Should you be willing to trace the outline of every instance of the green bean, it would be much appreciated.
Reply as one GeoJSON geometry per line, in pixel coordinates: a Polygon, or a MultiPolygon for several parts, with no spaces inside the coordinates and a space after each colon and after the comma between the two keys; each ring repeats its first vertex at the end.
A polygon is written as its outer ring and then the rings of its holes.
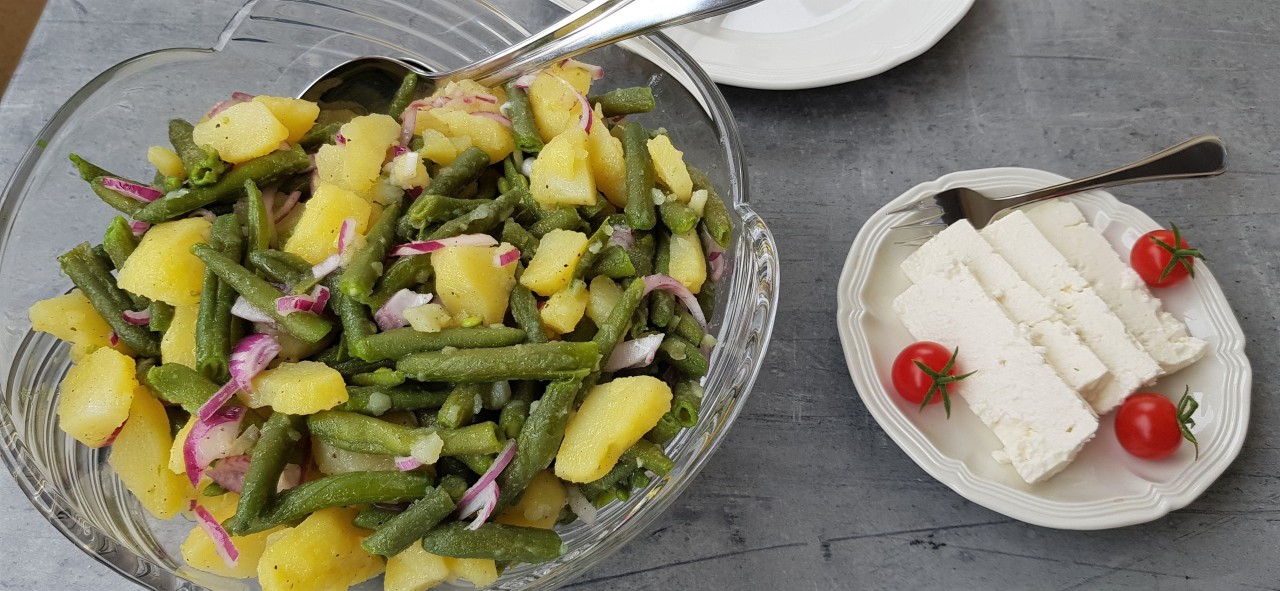
{"type": "Polygon", "coordinates": [[[431,280],[433,273],[430,256],[417,255],[397,258],[384,272],[374,292],[369,298],[368,306],[374,309],[379,308],[396,293],[403,289],[410,289],[431,280]]]}
{"type": "Polygon", "coordinates": [[[299,146],[287,151],[276,151],[237,165],[225,174],[215,183],[172,192],[144,206],[133,215],[135,219],[151,223],[159,223],[215,202],[233,200],[243,194],[245,181],[253,180],[260,186],[267,186],[304,171],[312,166],[309,156],[299,146]]]}
{"type": "Polygon", "coordinates": [[[170,141],[188,173],[188,178],[193,186],[204,186],[214,184],[226,169],[226,165],[212,148],[197,146],[193,139],[194,125],[180,119],[170,120],[168,133],[170,141]]]}
{"type": "Polygon", "coordinates": [[[620,125],[626,170],[625,177],[625,187],[628,200],[625,209],[628,225],[637,230],[650,230],[656,225],[656,216],[652,193],[655,181],[655,174],[647,145],[648,137],[643,127],[633,122],[620,125]]]}
{"type": "Polygon", "coordinates": [[[627,251],[617,244],[606,247],[587,274],[588,276],[603,275],[610,278],[617,279],[635,276],[636,270],[627,251]]]}
{"type": "Polygon", "coordinates": [[[532,153],[538,153],[544,146],[533,116],[531,105],[525,90],[516,85],[512,80],[503,85],[507,98],[505,112],[511,121],[517,149],[523,152],[532,153]]]}
{"type": "Polygon", "coordinates": [[[351,343],[351,354],[367,361],[387,359],[399,359],[409,354],[428,351],[437,351],[451,347],[462,349],[505,347],[524,342],[527,334],[521,329],[502,326],[487,327],[443,329],[437,332],[421,332],[408,327],[393,329],[365,336],[351,343]]]}
{"type": "Polygon", "coordinates": [[[370,553],[388,557],[396,555],[418,541],[433,528],[450,515],[456,506],[448,493],[439,488],[427,489],[425,497],[415,501],[404,511],[394,516],[361,542],[362,547],[370,553]]]}
{"type": "Polygon", "coordinates": [[[146,373],[146,380],[159,397],[167,402],[179,405],[189,413],[193,414],[218,391],[219,385],[209,380],[192,368],[176,363],[167,363],[151,367],[146,373]]]}
{"type": "MultiPolygon", "coordinates": [[[[715,282],[708,281],[703,283],[702,287],[696,296],[696,298],[703,313],[706,318],[711,318],[714,308],[715,300],[715,296],[717,288],[715,282]]],[[[708,276],[711,274],[708,271],[708,276]]]]}
{"type": "Polygon", "coordinates": [[[413,72],[408,72],[404,77],[400,86],[395,93],[388,108],[388,114],[395,118],[399,122],[403,121],[402,116],[414,99],[419,82],[418,75],[413,72]]]}
{"type": "Polygon", "coordinates": [[[268,210],[257,186],[252,180],[246,180],[244,185],[247,198],[247,212],[246,221],[248,243],[247,252],[254,252],[266,251],[270,249],[274,227],[274,222],[271,214],[268,210]]]}
{"type": "Polygon", "coordinates": [[[261,428],[259,439],[250,452],[250,463],[246,475],[235,515],[223,522],[224,528],[233,535],[245,535],[271,528],[270,524],[264,527],[266,514],[276,496],[276,490],[280,476],[291,454],[305,435],[305,417],[275,412],[261,428]]]}
{"type": "Polygon", "coordinates": [[[371,530],[375,530],[400,514],[400,512],[379,507],[375,505],[370,505],[359,512],[353,520],[354,525],[361,528],[371,530]]]}
{"type": "Polygon", "coordinates": [[[227,489],[215,482],[210,482],[201,491],[202,496],[209,497],[214,497],[223,495],[231,491],[227,489]]]}
{"type": "Polygon", "coordinates": [[[577,210],[582,218],[590,223],[591,225],[596,226],[604,222],[609,216],[620,215],[618,208],[606,199],[602,198],[598,198],[594,204],[578,206],[577,210]]]}
{"type": "Polygon", "coordinates": [[[280,291],[252,272],[207,245],[197,243],[191,247],[192,253],[205,262],[206,268],[211,269],[224,281],[230,285],[253,306],[274,319],[279,326],[305,343],[316,343],[332,330],[331,322],[313,313],[307,312],[299,312],[283,315],[276,310],[275,301],[283,295],[280,291]]]}
{"type": "Polygon", "coordinates": [[[725,202],[717,192],[704,172],[693,166],[687,166],[695,190],[707,190],[708,196],[703,212],[702,223],[715,242],[722,247],[728,247],[732,233],[733,223],[725,202]]]}
{"type": "Polygon", "coordinates": [[[604,118],[651,112],[656,106],[651,87],[645,86],[637,87],[619,88],[600,95],[594,95],[588,99],[590,103],[600,105],[604,118]]]}
{"type": "Polygon", "coordinates": [[[433,223],[443,222],[466,214],[489,201],[488,199],[462,199],[432,194],[423,194],[413,204],[411,208],[412,215],[409,219],[415,222],[414,226],[420,228],[433,223]]]}
{"type": "Polygon", "coordinates": [[[354,385],[361,386],[372,386],[391,387],[398,386],[404,383],[407,377],[404,374],[393,369],[384,367],[376,369],[372,372],[360,374],[353,377],[351,381],[354,385]]]}
{"type": "Polygon", "coordinates": [[[454,387],[437,413],[438,423],[441,427],[452,429],[458,428],[472,423],[476,413],[480,398],[485,390],[492,389],[493,385],[489,383],[464,383],[454,387]]]}
{"type": "Polygon", "coordinates": [[[148,327],[151,331],[163,333],[168,330],[172,322],[175,312],[175,307],[160,301],[151,301],[148,307],[150,315],[148,327]]]}
{"type": "Polygon", "coordinates": [[[510,192],[490,201],[486,202],[467,213],[444,223],[437,229],[426,236],[426,240],[436,240],[453,237],[465,234],[486,233],[497,227],[504,220],[511,216],[519,199],[519,194],[515,192],[510,192]]]}
{"type": "Polygon", "coordinates": [[[416,429],[391,423],[375,418],[352,412],[329,410],[308,416],[308,424],[314,435],[339,448],[364,453],[398,456],[411,456],[414,442],[422,442],[432,434],[438,435],[444,443],[441,455],[452,456],[471,454],[498,453],[502,448],[502,443],[497,439],[496,426],[493,422],[479,423],[456,429],[424,427],[416,429]]]}
{"type": "Polygon", "coordinates": [[[529,232],[539,239],[555,229],[574,231],[582,228],[583,222],[577,210],[571,207],[542,208],[540,218],[529,226],[529,232]]]}
{"type": "Polygon", "coordinates": [[[588,239],[587,246],[574,268],[573,279],[582,281],[605,248],[613,231],[613,226],[607,221],[597,228],[588,239]]]}
{"type": "Polygon", "coordinates": [[[689,342],[700,345],[704,339],[705,333],[694,318],[687,311],[682,308],[673,319],[671,324],[667,325],[667,333],[677,335],[689,342]]]}
{"type": "Polygon", "coordinates": [[[348,386],[348,400],[336,409],[375,416],[380,416],[388,412],[407,411],[438,408],[443,405],[448,395],[448,392],[427,389],[420,386],[403,386],[397,387],[375,386],[348,386]]]}
{"type": "Polygon", "coordinates": [[[431,477],[415,473],[395,471],[369,471],[336,474],[305,483],[280,493],[276,501],[266,513],[250,527],[232,535],[244,535],[266,530],[280,525],[295,524],[314,512],[329,507],[379,503],[395,503],[411,501],[423,497],[432,486],[431,477]]]}
{"type": "MultiPolygon", "coordinates": [[[[328,360],[323,354],[314,359],[325,363],[343,375],[345,379],[350,379],[359,374],[375,370],[384,367],[391,367],[394,363],[389,361],[367,362],[363,360],[352,358],[339,361],[328,360]]],[[[334,347],[342,348],[341,341],[334,347]]]]}
{"type": "Polygon", "coordinates": [[[608,359],[631,325],[633,315],[639,307],[640,302],[644,295],[644,282],[638,279],[632,281],[623,292],[621,297],[612,309],[593,340],[597,346],[602,359],[608,359]]]}
{"type": "MultiPolygon", "coordinates": [[[[202,294],[197,315],[195,353],[197,368],[204,376],[216,381],[224,381],[228,376],[229,357],[233,344],[233,317],[230,311],[238,295],[228,282],[220,278],[212,269],[207,267],[205,273],[202,294]]],[[[217,217],[211,230],[210,246],[231,261],[239,261],[242,257],[242,242],[240,225],[234,213],[217,217]]]]}
{"type": "Polygon", "coordinates": [[[474,530],[469,530],[466,523],[452,522],[432,529],[422,538],[422,546],[426,551],[436,555],[456,558],[474,558],[535,564],[552,560],[559,557],[565,550],[564,544],[556,532],[546,529],[487,523],[474,530]]]}
{"type": "Polygon", "coordinates": [[[109,224],[102,245],[116,270],[123,268],[126,260],[133,252],[139,243],[139,239],[134,236],[127,220],[121,216],[115,216],[109,224]]]}
{"type": "Polygon", "coordinates": [[[90,182],[98,178],[102,177],[123,178],[93,164],[76,154],[73,153],[68,156],[76,168],[80,178],[86,182],[90,182]]]}
{"type": "Polygon", "coordinates": [[[549,342],[537,344],[522,344],[506,347],[479,349],[460,349],[448,352],[431,352],[415,353],[401,358],[397,363],[397,368],[413,379],[420,381],[472,382],[489,382],[518,379],[550,380],[575,377],[596,369],[599,357],[596,343],[549,342]]]}
{"type": "Polygon", "coordinates": [[[135,304],[126,293],[118,287],[107,265],[96,255],[87,243],[83,243],[57,259],[63,271],[89,300],[97,312],[111,327],[120,340],[141,357],[158,357],[160,353],[159,340],[147,327],[132,324],[124,319],[123,312],[135,304]]]}
{"type": "Polygon", "coordinates": [[[532,259],[536,251],[540,240],[513,219],[507,219],[504,224],[501,235],[502,241],[509,243],[521,251],[521,260],[527,262],[532,259]]]}
{"type": "Polygon", "coordinates": [[[686,376],[699,377],[705,375],[708,369],[708,362],[706,358],[699,350],[697,346],[686,341],[678,336],[668,335],[659,347],[658,352],[661,357],[686,376]]]}
{"type": "Polygon", "coordinates": [[[439,488],[445,491],[453,502],[457,503],[465,493],[469,486],[467,480],[460,476],[455,474],[445,474],[440,477],[439,488]]]}
{"type": "Polygon", "coordinates": [[[666,476],[675,465],[658,444],[642,439],[622,454],[613,468],[601,479],[581,486],[582,492],[589,497],[596,496],[611,489],[619,493],[619,497],[625,499],[630,493],[630,476],[639,471],[649,471],[660,476],[666,476]]]}
{"type": "Polygon", "coordinates": [[[380,361],[380,359],[367,360],[358,355],[363,343],[367,337],[376,333],[378,327],[371,318],[371,313],[369,308],[349,296],[336,287],[337,277],[331,275],[324,281],[330,289],[330,306],[334,313],[339,319],[342,330],[341,342],[345,347],[346,352],[366,363],[380,361]]]}
{"type": "Polygon", "coordinates": [[[305,260],[291,253],[271,249],[266,250],[250,251],[246,257],[248,265],[261,273],[267,278],[274,282],[290,286],[303,284],[314,279],[310,266],[305,260]]]}
{"type": "Polygon", "coordinates": [[[514,505],[535,475],[549,466],[558,452],[576,397],[583,384],[582,379],[556,380],[548,385],[537,406],[530,411],[517,438],[516,452],[510,463],[498,477],[499,488],[503,493],[499,499],[499,509],[514,505]]]}
{"type": "Polygon", "coordinates": [[[676,383],[670,412],[683,427],[688,428],[693,427],[698,421],[704,391],[697,381],[691,380],[682,380],[676,383]]]}
{"type": "MultiPolygon", "coordinates": [[[[654,326],[665,327],[672,321],[676,309],[674,295],[664,290],[659,290],[650,294],[650,307],[649,320],[654,326]]],[[[657,241],[653,273],[664,274],[669,274],[670,254],[670,237],[668,233],[660,231],[657,234],[657,241]]]]}
{"type": "MultiPolygon", "coordinates": [[[[439,459],[435,466],[438,475],[442,477],[453,476],[461,479],[464,483],[464,489],[470,486],[469,482],[474,482],[478,475],[474,473],[460,460],[454,457],[448,457],[446,456],[439,459]]],[[[434,419],[434,413],[430,416],[434,419]]]]}
{"type": "Polygon", "coordinates": [[[517,383],[514,390],[512,399],[501,408],[498,423],[500,434],[511,439],[516,439],[522,431],[527,421],[531,404],[534,398],[533,386],[535,382],[522,381],[517,383]]]}
{"type": "MultiPolygon", "coordinates": [[[[489,155],[481,149],[473,146],[460,153],[453,162],[438,171],[424,190],[423,195],[456,196],[465,186],[477,180],[490,163],[489,155]]],[[[406,214],[416,228],[425,227],[425,211],[432,205],[419,198],[409,209],[406,214]]]]}
{"type": "Polygon", "coordinates": [[[589,317],[584,316],[578,323],[572,331],[561,335],[561,340],[573,342],[583,342],[592,340],[598,332],[598,328],[589,317]]]}
{"type": "Polygon", "coordinates": [[[512,316],[517,325],[524,330],[526,336],[525,343],[544,343],[549,341],[537,306],[536,298],[527,287],[517,282],[513,287],[509,299],[509,305],[512,316]]]}
{"type": "Polygon", "coordinates": [[[375,284],[384,269],[384,260],[394,238],[395,224],[399,217],[402,204],[398,202],[386,206],[379,219],[367,232],[365,245],[356,252],[351,257],[339,280],[340,289],[355,300],[367,304],[374,290],[375,284]]]}
{"type": "Polygon", "coordinates": [[[644,234],[646,235],[636,237],[631,246],[627,249],[627,253],[632,263],[636,276],[641,277],[649,275],[653,273],[653,264],[656,253],[656,240],[652,234],[644,234]]]}
{"type": "Polygon", "coordinates": [[[696,227],[700,219],[696,212],[692,208],[669,195],[658,208],[663,224],[673,233],[681,233],[689,231],[696,227]]]}
{"type": "Polygon", "coordinates": [[[645,439],[659,445],[664,445],[668,442],[676,437],[682,428],[680,422],[672,413],[668,412],[661,417],[656,426],[645,435],[645,439]]]}
{"type": "Polygon", "coordinates": [[[456,456],[456,458],[461,461],[473,472],[478,475],[485,474],[493,464],[496,459],[496,454],[467,454],[456,456]]]}
{"type": "Polygon", "coordinates": [[[335,137],[343,123],[339,122],[330,122],[328,123],[318,123],[312,126],[303,136],[298,143],[301,147],[310,151],[324,144],[331,144],[335,142],[335,137]]]}
{"type": "Polygon", "coordinates": [[[131,217],[135,217],[144,207],[144,203],[124,194],[107,187],[103,182],[103,178],[99,177],[90,181],[91,190],[104,202],[111,207],[131,217]]]}

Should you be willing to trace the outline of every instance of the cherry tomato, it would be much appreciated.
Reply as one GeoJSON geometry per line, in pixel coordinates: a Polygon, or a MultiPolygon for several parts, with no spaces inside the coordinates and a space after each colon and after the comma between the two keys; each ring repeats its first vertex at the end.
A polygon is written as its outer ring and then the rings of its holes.
{"type": "Polygon", "coordinates": [[[1115,429],[1117,438],[1122,447],[1130,454],[1143,459],[1156,460],[1170,456],[1179,448],[1184,438],[1196,445],[1196,441],[1189,428],[1195,424],[1191,417],[1199,404],[1186,393],[1176,407],[1172,401],[1159,394],[1151,393],[1137,393],[1128,397],[1118,410],[1115,419],[1115,429]]]}
{"type": "Polygon", "coordinates": [[[1172,226],[1173,230],[1157,230],[1144,234],[1135,242],[1130,254],[1130,264],[1147,285],[1154,287],[1164,287],[1176,284],[1190,276],[1194,277],[1194,260],[1204,258],[1199,250],[1190,248],[1187,242],[1182,238],[1176,226],[1172,226]]]}
{"type": "Polygon", "coordinates": [[[928,341],[920,341],[912,344],[903,349],[894,360],[891,372],[892,382],[899,395],[910,402],[923,406],[943,402],[949,416],[950,405],[948,385],[969,375],[956,376],[955,359],[956,352],[950,351],[939,343],[928,341]],[[925,371],[916,362],[922,362],[931,371],[925,371]]]}

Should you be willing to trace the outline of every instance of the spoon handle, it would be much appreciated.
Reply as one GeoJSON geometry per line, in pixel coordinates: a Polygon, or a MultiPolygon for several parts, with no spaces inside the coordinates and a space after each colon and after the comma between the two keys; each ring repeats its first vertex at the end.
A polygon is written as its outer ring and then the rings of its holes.
{"type": "Polygon", "coordinates": [[[485,85],[494,85],[557,60],[572,57],[599,47],[670,26],[684,24],[735,10],[755,3],[761,0],[594,0],[576,11],[520,43],[479,62],[450,74],[450,78],[472,78],[485,85]]]}

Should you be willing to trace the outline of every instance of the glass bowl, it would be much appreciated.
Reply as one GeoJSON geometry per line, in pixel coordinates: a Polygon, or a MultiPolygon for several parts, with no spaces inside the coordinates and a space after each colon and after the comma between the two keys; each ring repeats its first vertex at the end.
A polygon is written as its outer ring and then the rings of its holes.
{"type": "MultiPolygon", "coordinates": [[[[167,144],[165,121],[176,116],[193,117],[234,91],[295,96],[319,75],[349,58],[370,54],[412,58],[438,70],[451,69],[497,51],[560,15],[513,1],[508,9],[525,14],[515,21],[483,0],[421,0],[414,6],[394,0],[350,0],[340,3],[309,0],[258,0],[245,5],[228,24],[214,49],[170,49],[138,56],[107,70],[75,94],[56,114],[23,159],[0,200],[0,312],[4,314],[0,351],[5,376],[0,409],[0,455],[37,511],[81,549],[125,577],[149,589],[255,589],[254,581],[235,581],[194,571],[184,565],[177,547],[192,525],[179,519],[166,522],[150,518],[116,478],[105,461],[109,452],[80,446],[56,428],[56,387],[69,366],[68,347],[46,334],[31,332],[26,310],[32,302],[66,292],[71,283],[60,273],[54,258],[84,240],[96,240],[114,213],[93,196],[65,158],[76,151],[110,170],[143,171],[147,146],[167,144]]],[[[605,66],[609,87],[650,85],[657,96],[658,110],[639,119],[651,127],[664,126],[690,162],[704,169],[731,205],[735,226],[727,276],[718,289],[714,329],[719,343],[712,356],[701,420],[667,446],[676,468],[627,500],[604,507],[594,525],[578,523],[560,529],[568,551],[554,562],[508,568],[493,589],[552,589],[583,573],[646,528],[683,491],[708,460],[743,407],[764,356],[775,315],[778,292],[778,260],[772,235],[748,204],[746,176],[736,127],[720,92],[688,55],[659,34],[590,53],[582,59],[605,66]]]]}

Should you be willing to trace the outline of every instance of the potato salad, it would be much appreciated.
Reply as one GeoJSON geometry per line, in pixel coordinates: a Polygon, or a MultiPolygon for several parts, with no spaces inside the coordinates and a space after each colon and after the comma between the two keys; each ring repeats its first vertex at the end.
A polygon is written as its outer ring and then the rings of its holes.
{"type": "Polygon", "coordinates": [[[68,343],[73,364],[61,384],[57,408],[60,428],[85,446],[109,449],[109,465],[146,510],[160,520],[182,515],[195,523],[180,552],[190,567],[229,578],[256,578],[263,589],[343,589],[383,574],[385,590],[418,591],[446,582],[488,586],[510,565],[555,560],[566,550],[556,527],[596,519],[596,508],[624,499],[674,468],[663,446],[697,423],[714,339],[707,326],[733,228],[725,203],[664,129],[644,127],[642,114],[656,108],[648,86],[595,92],[602,68],[566,60],[494,88],[463,80],[426,90],[409,74],[385,113],[283,97],[235,93],[191,122],[178,118],[168,123],[169,144],[145,153],[155,175],[147,182],[115,174],[73,153],[71,160],[94,194],[120,213],[99,237],[71,248],[57,260],[75,288],[30,307],[31,325],[68,343]]]}

